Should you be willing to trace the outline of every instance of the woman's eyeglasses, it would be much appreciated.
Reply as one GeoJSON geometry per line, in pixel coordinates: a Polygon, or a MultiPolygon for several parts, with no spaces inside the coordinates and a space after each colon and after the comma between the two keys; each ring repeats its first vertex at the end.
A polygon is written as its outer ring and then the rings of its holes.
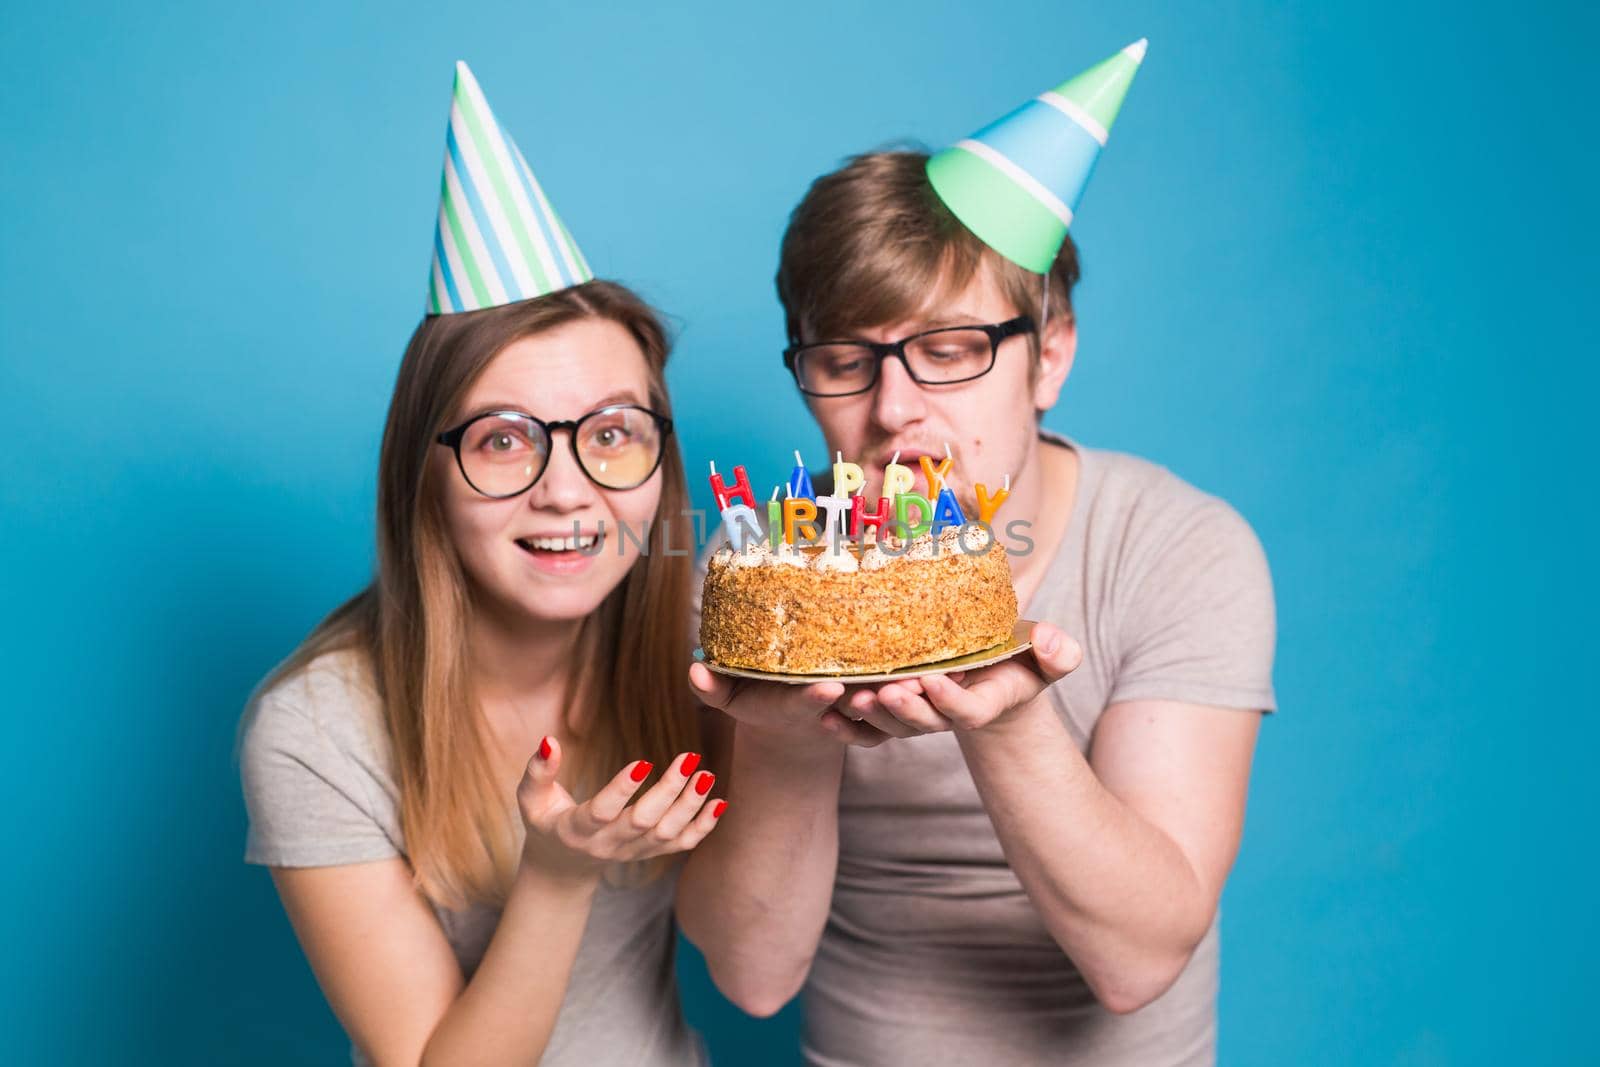
{"type": "Polygon", "coordinates": [[[479,493],[492,498],[507,498],[525,492],[537,482],[548,466],[555,431],[567,430],[575,461],[588,478],[603,489],[631,490],[649,479],[659,466],[672,425],[670,418],[636,405],[612,405],[592,411],[575,420],[545,421],[515,410],[482,413],[437,436],[437,443],[452,448],[464,479],[479,493]]]}

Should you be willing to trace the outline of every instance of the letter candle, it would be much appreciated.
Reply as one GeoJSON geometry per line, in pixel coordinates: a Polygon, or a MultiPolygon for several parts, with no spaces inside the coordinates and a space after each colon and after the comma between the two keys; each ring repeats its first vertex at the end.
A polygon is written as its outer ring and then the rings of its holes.
{"type": "Polygon", "coordinates": [[[815,495],[809,473],[804,464],[799,451],[795,449],[794,453],[796,465],[790,476],[787,487],[789,496],[799,498],[813,498],[815,495]]]}
{"type": "Polygon", "coordinates": [[[927,495],[930,500],[937,500],[941,495],[946,477],[953,463],[947,442],[945,447],[945,458],[935,467],[926,456],[919,457],[919,463],[927,483],[927,495]]]}
{"type": "Polygon", "coordinates": [[[796,497],[791,497],[783,502],[783,538],[786,543],[794,546],[799,535],[807,541],[817,541],[818,535],[814,521],[817,516],[817,507],[814,500],[796,497]],[[799,526],[805,526],[808,532],[801,535],[797,533],[799,526]]]}
{"type": "Polygon", "coordinates": [[[754,499],[745,468],[741,466],[734,467],[735,483],[731,489],[717,473],[713,461],[710,465],[710,484],[718,502],[724,532],[734,551],[741,552],[751,540],[759,540],[761,533],[754,507],[754,499]],[[741,498],[745,501],[739,504],[731,501],[741,498]]]}
{"type": "Polygon", "coordinates": [[[898,450],[884,469],[882,495],[892,499],[899,494],[911,491],[914,486],[914,476],[909,468],[898,463],[900,454],[898,450]]]}
{"type": "Polygon", "coordinates": [[[775,486],[770,500],[767,505],[768,527],[767,535],[770,547],[775,551],[782,538],[783,529],[782,506],[777,500],[780,487],[775,486]]]}
{"type": "Polygon", "coordinates": [[[851,535],[859,540],[865,541],[865,528],[869,526],[878,532],[890,520],[891,514],[890,498],[880,496],[877,500],[876,510],[870,512],[866,510],[864,498],[858,494],[852,498],[851,517],[851,535]]]}
{"type": "Polygon", "coordinates": [[[1004,479],[1004,486],[991,498],[984,483],[978,483],[974,486],[979,504],[979,521],[987,525],[991,523],[1001,506],[1009,496],[1010,488],[1010,478],[1008,473],[1004,479]]]}
{"type": "Polygon", "coordinates": [[[750,484],[745,467],[739,464],[734,467],[735,484],[730,488],[717,472],[714,461],[710,462],[710,483],[719,511],[727,510],[732,499],[742,498],[745,505],[754,510],[756,502],[750,484]]]}
{"type": "Polygon", "coordinates": [[[841,452],[837,450],[833,470],[832,496],[818,498],[818,504],[827,512],[827,525],[831,550],[837,550],[838,540],[835,536],[835,530],[839,538],[851,536],[845,517],[846,511],[853,516],[856,510],[854,500],[865,482],[864,472],[858,464],[843,461],[841,452]]]}
{"type": "Polygon", "coordinates": [[[755,509],[743,504],[735,504],[723,510],[722,515],[723,529],[734,552],[743,552],[748,544],[759,542],[763,535],[755,509]]]}
{"type": "Polygon", "coordinates": [[[844,528],[844,517],[850,506],[850,500],[844,496],[824,495],[816,498],[816,505],[823,510],[825,517],[823,524],[830,552],[838,552],[844,528]]]}
{"type": "Polygon", "coordinates": [[[896,495],[895,500],[896,520],[906,531],[905,536],[909,539],[915,538],[928,531],[931,527],[932,505],[928,499],[922,495],[914,492],[906,492],[896,495]],[[917,510],[917,520],[914,524],[909,521],[909,512],[914,506],[917,510]]]}
{"type": "Polygon", "coordinates": [[[966,524],[966,520],[952,488],[943,487],[934,506],[931,529],[936,536],[947,527],[958,528],[966,524]]]}
{"type": "Polygon", "coordinates": [[[834,483],[832,491],[834,496],[847,497],[858,492],[864,485],[864,474],[861,467],[854,463],[847,463],[842,460],[842,452],[836,452],[836,460],[833,466],[834,483]]]}

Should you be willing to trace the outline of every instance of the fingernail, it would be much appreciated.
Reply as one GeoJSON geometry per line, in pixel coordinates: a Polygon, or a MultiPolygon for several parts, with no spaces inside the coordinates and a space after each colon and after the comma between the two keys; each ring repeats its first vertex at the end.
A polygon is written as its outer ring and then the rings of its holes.
{"type": "Polygon", "coordinates": [[[548,736],[541,739],[538,749],[539,759],[548,761],[552,753],[552,749],[548,736]]]}
{"type": "Polygon", "coordinates": [[[694,788],[698,795],[705,796],[710,790],[715,781],[716,776],[709,772],[700,776],[696,782],[694,788]]]}
{"type": "Polygon", "coordinates": [[[1058,631],[1051,630],[1046,633],[1041,643],[1041,649],[1047,654],[1053,654],[1059,648],[1060,642],[1060,635],[1058,631]]]}
{"type": "Polygon", "coordinates": [[[723,800],[719,800],[713,808],[712,813],[713,818],[720,818],[727,808],[727,802],[723,800]]]}
{"type": "Polygon", "coordinates": [[[696,753],[689,753],[684,756],[680,764],[679,773],[686,778],[691,775],[699,765],[701,760],[700,754],[696,753]]]}
{"type": "Polygon", "coordinates": [[[640,760],[635,765],[630,774],[630,778],[635,782],[640,782],[651,772],[653,764],[648,761],[640,760]]]}

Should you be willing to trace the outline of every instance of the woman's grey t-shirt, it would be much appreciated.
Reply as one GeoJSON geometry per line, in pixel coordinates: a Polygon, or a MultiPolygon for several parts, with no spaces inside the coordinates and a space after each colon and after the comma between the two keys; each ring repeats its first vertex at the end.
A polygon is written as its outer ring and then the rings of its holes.
{"type": "MultiPolygon", "coordinates": [[[[1104,1009],[1052,937],[1008,865],[953,734],[943,733],[848,750],[840,799],[840,854],[831,911],[804,993],[806,1060],[817,1067],[1092,1065],[1096,1067],[1163,1067],[1214,1063],[1219,944],[1215,921],[1173,986],[1145,1008],[1121,1017],[1104,1009]]],[[[1099,716],[1111,704],[1135,699],[1163,699],[1257,711],[1275,707],[1271,681],[1275,620],[1269,570],[1256,537],[1232,507],[1136,457],[1085,448],[1048,432],[1044,439],[1074,448],[1081,462],[1069,527],[1024,617],[1053,622],[1078,639],[1085,652],[1081,667],[1049,689],[1050,699],[1081,751],[1088,752],[1099,716]]],[[[1001,511],[996,533],[1013,546],[1001,511]]]]}
{"type": "MultiPolygon", "coordinates": [[[[327,653],[251,700],[241,725],[241,777],[249,818],[245,862],[280,867],[311,867],[359,863],[407,856],[398,816],[398,790],[392,773],[391,750],[370,676],[356,652],[327,653]]],[[[679,1067],[703,1063],[698,1040],[683,1019],[674,972],[673,873],[633,889],[603,884],[597,893],[542,1065],[679,1067]]],[[[460,911],[433,909],[468,981],[483,957],[499,918],[499,910],[479,905],[460,911]]],[[[352,1064],[369,1062],[353,1045],[352,1064]]]]}

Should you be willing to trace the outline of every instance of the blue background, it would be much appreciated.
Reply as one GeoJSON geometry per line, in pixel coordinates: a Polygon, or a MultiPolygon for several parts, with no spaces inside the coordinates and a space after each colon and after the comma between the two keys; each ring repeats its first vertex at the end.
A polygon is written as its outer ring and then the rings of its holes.
{"type": "MultiPolygon", "coordinates": [[[[782,474],[790,448],[821,448],[776,359],[783,332],[770,280],[784,218],[810,179],[853,152],[908,136],[945,144],[1144,34],[1152,46],[1073,229],[1085,261],[1079,362],[1050,424],[1092,444],[1146,454],[1235,504],[1258,528],[1274,567],[1280,608],[1279,715],[1264,726],[1243,850],[1226,895],[1220,1049],[1225,1064],[1574,1063],[1592,1049],[1596,701],[1588,668],[1596,535],[1589,410],[1595,389],[1595,182],[1591,5],[1282,4],[808,3],[802,12],[740,4],[209,5],[8,4],[0,56],[6,76],[0,388],[5,773],[0,775],[6,960],[0,979],[8,1062],[339,1063],[347,1054],[263,871],[240,863],[245,822],[229,746],[251,685],[370,570],[376,445],[394,372],[423,300],[453,59],[467,58],[598,272],[630,281],[677,318],[680,342],[671,375],[690,471],[712,457],[782,474]]],[[[724,1064],[792,1063],[796,1013],[750,1022],[717,1000],[692,956],[683,963],[689,1008],[724,1064]]]]}

